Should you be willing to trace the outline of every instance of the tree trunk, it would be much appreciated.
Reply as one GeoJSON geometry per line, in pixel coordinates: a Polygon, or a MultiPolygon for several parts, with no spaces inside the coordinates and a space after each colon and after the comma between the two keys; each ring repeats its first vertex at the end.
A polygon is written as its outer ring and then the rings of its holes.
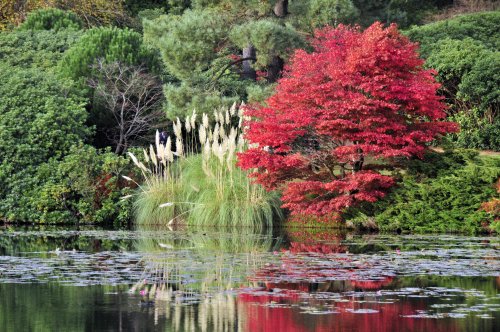
{"type": "MultiPolygon", "coordinates": [[[[242,76],[245,79],[256,81],[257,76],[255,70],[252,66],[252,60],[244,60],[242,64],[243,69],[242,76]]],[[[246,48],[244,48],[242,52],[242,56],[244,59],[251,58],[256,58],[256,51],[253,45],[249,44],[246,48]]]]}
{"type": "Polygon", "coordinates": [[[278,56],[274,56],[271,62],[268,67],[268,74],[267,78],[270,83],[273,83],[277,81],[281,76],[282,71],[284,67],[284,60],[282,59],[278,56]]]}
{"type": "Polygon", "coordinates": [[[122,148],[124,145],[125,138],[123,132],[123,130],[120,130],[120,136],[118,140],[117,145],[115,149],[115,153],[117,154],[121,154],[122,150],[122,148]]]}
{"type": "MultiPolygon", "coordinates": [[[[273,57],[268,68],[268,82],[273,83],[277,81],[281,77],[281,73],[284,67],[284,60],[277,55],[273,57]]],[[[288,14],[288,0],[277,0],[273,10],[274,14],[279,18],[284,19],[288,14]]]]}
{"type": "Polygon", "coordinates": [[[276,16],[280,18],[285,18],[288,13],[288,0],[277,0],[276,5],[275,3],[274,9],[273,11],[276,16]]]}

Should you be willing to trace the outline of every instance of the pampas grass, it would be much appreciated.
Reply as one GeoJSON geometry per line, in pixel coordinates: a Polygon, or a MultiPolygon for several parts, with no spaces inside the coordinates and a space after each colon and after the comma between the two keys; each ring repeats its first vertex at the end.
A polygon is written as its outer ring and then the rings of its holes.
{"type": "Polygon", "coordinates": [[[274,221],[284,218],[278,193],[265,191],[260,185],[251,182],[246,172],[236,167],[236,154],[247,147],[243,136],[242,113],[235,104],[228,110],[220,110],[214,111],[215,124],[210,126],[207,114],[202,114],[201,123],[197,123],[196,113],[186,117],[184,125],[178,118],[173,126],[175,137],[169,139],[164,147],[159,141],[159,132],[156,136],[156,145],[144,150],[144,160],[140,160],[133,153],[129,154],[133,162],[140,169],[144,179],[135,203],[137,221],[141,224],[162,224],[183,223],[208,226],[246,226],[259,227],[272,226],[274,221]],[[175,142],[175,151],[172,151],[172,142],[175,142]],[[187,138],[183,138],[183,127],[187,138]]]}

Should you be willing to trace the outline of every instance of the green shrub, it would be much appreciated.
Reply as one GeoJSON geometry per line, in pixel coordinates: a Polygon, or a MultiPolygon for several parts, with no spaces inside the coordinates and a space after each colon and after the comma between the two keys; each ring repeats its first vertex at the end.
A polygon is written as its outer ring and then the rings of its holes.
{"type": "Polygon", "coordinates": [[[449,120],[457,122],[460,126],[460,132],[448,136],[448,138],[455,146],[476,149],[500,151],[500,116],[491,117],[487,112],[478,108],[473,108],[470,110],[461,112],[452,116],[449,120]]]}
{"type": "Polygon", "coordinates": [[[23,68],[32,67],[36,67],[51,70],[62,57],[65,51],[71,47],[81,36],[84,32],[72,30],[48,31],[44,30],[40,31],[27,31],[15,30],[8,33],[0,33],[0,62],[11,67],[18,66],[23,68]]]}
{"type": "Polygon", "coordinates": [[[103,59],[106,63],[119,62],[129,65],[146,65],[151,69],[157,68],[157,64],[156,53],[144,46],[141,35],[134,31],[127,29],[121,29],[114,27],[103,27],[88,30],[64,55],[61,62],[60,68],[63,73],[76,81],[84,79],[90,76],[92,72],[92,67],[96,62],[97,59],[103,59]]]}
{"type": "Polygon", "coordinates": [[[454,155],[449,152],[442,155],[433,155],[426,161],[415,161],[410,166],[408,174],[404,175],[400,184],[395,190],[374,207],[370,214],[374,216],[379,229],[386,231],[392,231],[397,229],[414,232],[463,232],[472,233],[484,231],[484,226],[493,222],[493,216],[479,209],[481,204],[498,195],[493,185],[500,176],[500,157],[472,157],[471,153],[461,153],[454,155]]]}
{"type": "Polygon", "coordinates": [[[420,51],[422,56],[426,58],[434,51],[436,46],[439,41],[449,38],[449,39],[462,40],[468,38],[475,40],[481,43],[487,48],[491,50],[496,50],[500,49],[500,38],[496,32],[500,23],[500,12],[487,12],[458,16],[454,18],[425,25],[411,28],[406,33],[412,40],[420,43],[420,51]]]}
{"type": "Polygon", "coordinates": [[[132,190],[121,175],[132,175],[134,170],[128,158],[121,157],[107,150],[101,152],[88,145],[80,145],[72,148],[67,156],[61,160],[53,159],[39,167],[36,174],[41,183],[41,187],[36,189],[36,194],[31,195],[31,204],[40,214],[39,222],[46,223],[76,222],[93,223],[109,223],[122,224],[130,220],[132,216],[132,201],[121,199],[127,195],[131,194],[132,190]]]}
{"type": "Polygon", "coordinates": [[[500,93],[498,87],[500,83],[500,39],[496,31],[500,23],[500,12],[488,12],[461,16],[448,20],[410,29],[407,34],[413,39],[420,42],[422,56],[427,58],[426,66],[438,70],[438,80],[443,84],[442,93],[451,105],[450,112],[455,120],[461,124],[463,132],[449,136],[450,140],[458,147],[499,150],[500,115],[499,111],[500,99],[500,93]]]}
{"type": "Polygon", "coordinates": [[[500,52],[485,52],[479,56],[470,71],[469,71],[463,75],[459,88],[458,97],[460,97],[466,101],[473,103],[485,110],[491,110],[495,113],[500,110],[500,52]]]}
{"type": "Polygon", "coordinates": [[[35,68],[22,69],[0,65],[0,143],[0,201],[0,219],[5,219],[11,221],[35,221],[39,218],[37,212],[30,203],[30,193],[34,195],[33,189],[40,185],[40,180],[35,175],[38,167],[52,158],[60,159],[67,155],[72,145],[80,143],[91,134],[91,129],[85,126],[87,114],[84,108],[85,100],[75,92],[71,82],[58,78],[55,74],[41,71],[35,68]]]}
{"type": "Polygon", "coordinates": [[[426,66],[437,70],[438,74],[438,79],[444,86],[446,93],[454,97],[459,90],[459,86],[464,75],[471,71],[477,61],[482,57],[491,53],[481,42],[468,38],[460,40],[446,38],[437,42],[429,56],[426,60],[426,66]]]}
{"type": "Polygon", "coordinates": [[[20,30],[46,30],[57,31],[66,29],[79,30],[83,28],[83,23],[77,15],[69,11],[65,11],[54,8],[47,8],[34,11],[29,13],[25,21],[19,27],[20,30]]]}

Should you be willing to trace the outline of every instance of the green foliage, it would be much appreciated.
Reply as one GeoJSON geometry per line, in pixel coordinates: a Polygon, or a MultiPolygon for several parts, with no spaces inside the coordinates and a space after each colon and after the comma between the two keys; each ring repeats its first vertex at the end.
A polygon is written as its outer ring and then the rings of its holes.
{"type": "Polygon", "coordinates": [[[397,23],[401,28],[407,27],[414,24],[419,24],[426,17],[430,10],[434,8],[433,0],[391,0],[387,2],[385,13],[385,18],[386,22],[392,22],[397,23]]]}
{"type": "Polygon", "coordinates": [[[355,23],[359,16],[359,11],[351,0],[309,0],[308,16],[311,26],[317,28],[326,25],[334,26],[340,23],[355,23]]]}
{"type": "Polygon", "coordinates": [[[43,72],[35,68],[29,69],[22,69],[1,65],[0,70],[0,139],[1,143],[0,148],[0,219],[6,219],[12,221],[33,221],[38,219],[38,215],[30,203],[31,195],[37,195],[32,190],[40,185],[40,180],[35,175],[37,167],[52,158],[59,159],[66,155],[72,145],[80,142],[91,133],[91,129],[85,126],[87,114],[84,108],[84,99],[75,92],[70,81],[60,79],[50,72],[43,72]]]}
{"type": "Polygon", "coordinates": [[[274,92],[275,84],[251,84],[246,87],[247,98],[249,103],[264,103],[266,99],[268,99],[274,92]]]}
{"type": "Polygon", "coordinates": [[[358,22],[363,26],[369,26],[375,21],[379,21],[387,23],[396,23],[402,28],[407,27],[413,24],[420,24],[425,17],[431,12],[444,6],[452,4],[452,0],[353,0],[354,5],[360,10],[360,17],[358,22]]]}
{"type": "Polygon", "coordinates": [[[438,42],[447,38],[459,40],[470,38],[482,43],[485,47],[492,50],[496,50],[500,49],[500,38],[496,32],[500,23],[500,12],[496,11],[458,16],[449,20],[441,21],[417,27],[413,27],[406,32],[411,39],[420,43],[420,50],[422,57],[427,58],[433,52],[438,42]]]}
{"type": "Polygon", "coordinates": [[[165,10],[162,8],[155,8],[151,9],[147,9],[140,11],[137,15],[141,22],[147,20],[154,20],[165,14],[165,10]]]}
{"type": "MultiPolygon", "coordinates": [[[[222,172],[219,177],[206,176],[203,166],[203,160],[201,156],[192,156],[182,168],[181,187],[184,191],[183,195],[184,201],[192,203],[187,219],[187,224],[213,226],[215,222],[217,226],[250,226],[255,227],[270,226],[283,218],[279,196],[277,192],[269,192],[260,186],[250,183],[246,173],[238,168],[234,168],[231,172],[222,172]]],[[[208,167],[216,171],[220,168],[219,160],[211,159],[208,167]]]]}
{"type": "Polygon", "coordinates": [[[413,161],[409,166],[409,173],[404,175],[401,183],[398,188],[377,204],[372,212],[380,229],[386,231],[392,231],[398,229],[415,232],[465,232],[472,233],[484,231],[484,227],[493,221],[492,215],[480,210],[481,204],[494,197],[498,197],[493,185],[500,176],[500,157],[478,157],[468,152],[455,154],[449,153],[430,155],[428,160],[422,161],[413,161]]]}
{"type": "Polygon", "coordinates": [[[168,8],[168,13],[176,15],[180,15],[185,10],[189,8],[191,4],[191,0],[167,0],[168,8]]]}
{"type": "Polygon", "coordinates": [[[175,155],[179,157],[174,160],[170,137],[164,147],[157,140],[156,149],[151,146],[149,150],[144,150],[144,157],[141,162],[134,154],[130,154],[133,161],[141,171],[144,179],[135,202],[136,220],[139,224],[150,224],[169,225],[174,223],[210,226],[248,226],[259,228],[272,225],[284,217],[278,192],[267,191],[247,177],[248,173],[236,167],[236,150],[241,151],[245,144],[240,127],[232,127],[232,123],[238,123],[234,105],[230,111],[218,112],[216,124],[212,129],[208,123],[208,115],[203,115],[203,124],[196,123],[196,116],[187,117],[184,127],[179,120],[174,126],[176,151],[175,155]],[[181,133],[183,127],[189,134],[184,143],[181,133]],[[202,144],[199,148],[193,136],[199,137],[202,144]]]}
{"type": "Polygon", "coordinates": [[[165,10],[168,5],[169,4],[165,3],[170,1],[160,0],[124,0],[124,6],[127,11],[132,15],[137,15],[142,11],[156,9],[160,9],[165,10]]]}
{"type": "Polygon", "coordinates": [[[182,16],[166,15],[152,21],[144,20],[145,41],[159,49],[166,68],[175,78],[165,85],[164,91],[167,103],[167,116],[172,119],[178,116],[182,118],[193,109],[202,112],[211,112],[215,108],[223,106],[227,107],[236,101],[245,97],[247,83],[240,79],[240,75],[233,70],[230,56],[234,51],[224,45],[228,32],[226,21],[227,17],[212,10],[188,10],[182,16]]]}
{"type": "MultiPolygon", "coordinates": [[[[168,103],[167,113],[167,117],[171,119],[178,117],[182,118],[186,116],[186,111],[195,109],[202,112],[209,112],[220,107],[228,107],[239,100],[238,94],[231,94],[231,91],[224,91],[226,87],[236,88],[241,85],[237,80],[231,81],[231,79],[227,79],[223,81],[216,82],[216,87],[208,80],[211,78],[205,78],[204,82],[199,80],[196,85],[188,82],[183,82],[179,85],[173,84],[166,84],[164,88],[165,97],[168,103]],[[235,85],[232,84],[234,81],[235,85]]],[[[242,91],[239,95],[243,95],[242,91]]]]}
{"type": "Polygon", "coordinates": [[[460,126],[460,132],[451,135],[447,138],[456,146],[476,149],[500,151],[500,116],[492,117],[483,110],[475,107],[469,110],[461,112],[450,117],[450,120],[457,122],[460,126]]]}
{"type": "Polygon", "coordinates": [[[103,59],[106,63],[119,62],[129,65],[147,65],[150,69],[155,68],[156,64],[155,52],[145,47],[142,41],[142,36],[137,32],[127,29],[120,29],[115,27],[91,28],[64,54],[60,66],[61,71],[67,76],[77,81],[90,76],[92,72],[91,66],[95,63],[97,59],[103,59]]]}
{"type": "Polygon", "coordinates": [[[426,61],[427,66],[438,71],[438,80],[443,83],[447,93],[453,95],[459,91],[459,86],[462,80],[463,76],[467,74],[474,66],[477,60],[491,52],[481,43],[470,38],[459,40],[446,38],[437,42],[426,61]]]}
{"type": "Polygon", "coordinates": [[[500,85],[500,52],[489,51],[482,43],[469,38],[461,40],[446,39],[438,42],[433,51],[429,56],[426,63],[427,66],[437,70],[439,80],[443,83],[446,95],[450,97],[460,99],[457,101],[452,99],[451,102],[456,104],[454,108],[460,110],[460,102],[475,105],[484,110],[498,110],[500,105],[500,92],[498,88],[500,85]]]}
{"type": "Polygon", "coordinates": [[[57,31],[66,29],[79,30],[83,28],[83,23],[77,15],[69,11],[65,11],[54,8],[47,8],[34,11],[28,14],[27,18],[19,27],[20,30],[46,30],[57,31]]]}
{"type": "Polygon", "coordinates": [[[293,49],[305,46],[305,42],[299,33],[290,27],[284,26],[273,20],[269,19],[262,19],[237,26],[233,28],[230,34],[231,39],[239,48],[245,48],[250,44],[254,46],[257,51],[257,56],[256,67],[264,67],[270,63],[274,56],[279,56],[285,60],[293,49]]]}
{"type": "Polygon", "coordinates": [[[453,118],[462,125],[462,132],[448,137],[459,147],[500,150],[498,135],[500,131],[500,93],[498,87],[500,83],[500,39],[496,31],[500,23],[500,12],[487,12],[460,16],[455,18],[410,29],[407,34],[413,39],[420,42],[422,55],[427,58],[426,66],[438,70],[438,78],[443,84],[442,92],[451,105],[450,110],[453,118]]]}
{"type": "Polygon", "coordinates": [[[227,31],[223,15],[210,10],[200,11],[196,11],[188,10],[181,16],[168,15],[160,17],[152,21],[144,21],[144,33],[146,42],[150,43],[160,49],[163,60],[167,70],[179,79],[187,79],[208,68],[211,62],[216,59],[218,55],[216,50],[221,40],[225,38],[227,31]]]}
{"type": "Polygon", "coordinates": [[[162,204],[170,202],[182,202],[181,188],[179,187],[177,182],[170,181],[170,182],[155,181],[148,184],[143,185],[141,190],[138,192],[133,204],[134,209],[135,222],[139,225],[166,225],[171,221],[175,221],[177,217],[182,218],[187,210],[187,206],[184,204],[177,204],[173,206],[160,207],[162,204]]]}
{"type": "MultiPolygon", "coordinates": [[[[462,98],[466,101],[471,102],[486,110],[489,109],[499,111],[500,107],[500,51],[495,52],[485,52],[479,56],[470,71],[463,76],[459,88],[458,96],[462,98]]],[[[496,120],[500,121],[500,118],[496,120]]]]}
{"type": "Polygon", "coordinates": [[[47,31],[25,31],[15,30],[9,33],[0,33],[0,62],[11,67],[17,66],[26,68],[29,67],[34,67],[46,69],[51,69],[61,58],[66,50],[81,38],[82,32],[73,30],[47,31]]]}
{"type": "Polygon", "coordinates": [[[118,225],[126,222],[131,219],[132,202],[121,198],[131,193],[131,188],[127,185],[121,175],[131,175],[133,171],[130,161],[113,153],[108,150],[101,152],[88,145],[80,145],[72,148],[67,156],[61,160],[53,159],[39,167],[37,175],[42,184],[40,188],[36,188],[37,194],[32,195],[30,202],[40,214],[39,221],[43,223],[74,222],[79,221],[87,223],[114,223],[118,225]]]}
{"type": "MultiPolygon", "coordinates": [[[[274,222],[283,218],[279,196],[277,192],[268,192],[260,186],[252,185],[245,172],[237,168],[230,172],[222,172],[222,177],[210,177],[205,174],[202,155],[194,155],[183,160],[179,160],[171,171],[176,174],[175,181],[154,181],[144,184],[144,191],[140,192],[134,203],[135,208],[136,222],[140,224],[151,224],[164,225],[171,222],[202,226],[250,226],[255,227],[272,226],[274,222]],[[159,207],[166,203],[176,203],[170,206],[159,207]]],[[[211,166],[216,172],[219,167],[219,160],[211,160],[211,166]]]]}

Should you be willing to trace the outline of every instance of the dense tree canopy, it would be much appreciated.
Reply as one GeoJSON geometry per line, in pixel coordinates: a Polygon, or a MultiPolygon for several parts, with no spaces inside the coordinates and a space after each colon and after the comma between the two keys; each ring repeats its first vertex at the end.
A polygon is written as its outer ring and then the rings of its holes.
{"type": "Polygon", "coordinates": [[[444,84],[440,92],[451,106],[449,112],[462,127],[461,133],[451,136],[452,141],[460,147],[500,150],[500,106],[499,102],[500,98],[498,87],[500,83],[500,40],[495,32],[500,23],[500,12],[487,12],[459,16],[451,19],[413,28],[407,32],[408,36],[414,40],[420,42],[420,53],[427,58],[426,67],[438,70],[438,80],[444,84]]]}
{"type": "Polygon", "coordinates": [[[176,79],[165,87],[168,115],[172,118],[183,115],[191,108],[211,113],[213,107],[232,104],[235,100],[247,99],[247,88],[256,91],[256,69],[262,70],[262,77],[273,83],[279,76],[286,58],[295,47],[302,45],[303,37],[290,25],[284,24],[288,13],[288,1],[222,1],[193,1],[190,9],[186,10],[180,15],[170,13],[151,20],[145,20],[144,25],[145,40],[160,50],[164,64],[168,70],[176,79]],[[249,78],[255,82],[248,81],[249,78]]]}
{"type": "Polygon", "coordinates": [[[69,49],[82,35],[82,31],[69,30],[51,31],[43,30],[39,31],[25,30],[16,30],[9,33],[0,33],[0,60],[3,64],[11,66],[30,67],[34,67],[46,69],[50,69],[54,67],[62,57],[65,51],[69,49]]]}
{"type": "Polygon", "coordinates": [[[78,16],[71,12],[53,8],[47,8],[34,11],[29,13],[25,21],[18,27],[23,30],[48,30],[57,31],[65,29],[71,29],[78,30],[83,27],[83,23],[78,16]]]}
{"type": "Polygon", "coordinates": [[[269,188],[285,187],[283,199],[286,206],[295,213],[302,212],[321,215],[341,211],[362,201],[372,202],[384,196],[384,190],[393,184],[393,180],[388,176],[369,170],[370,161],[384,158],[422,156],[426,145],[441,135],[456,129],[455,124],[440,121],[445,117],[445,106],[436,94],[439,85],[435,82],[432,71],[422,69],[423,60],[419,59],[416,50],[417,46],[401,35],[393,24],[385,30],[379,22],[362,32],[358,29],[341,26],[335,29],[327,28],[317,31],[313,42],[314,52],[297,51],[284,78],[279,81],[275,95],[268,99],[265,106],[255,106],[249,109],[247,115],[252,117],[248,124],[247,139],[257,146],[240,155],[240,165],[246,169],[259,169],[254,175],[258,182],[269,188]]]}
{"type": "Polygon", "coordinates": [[[34,220],[33,210],[37,210],[31,204],[31,192],[37,185],[38,179],[33,176],[37,166],[46,162],[52,158],[60,158],[67,154],[72,145],[83,141],[90,133],[90,129],[85,126],[87,114],[84,108],[84,99],[73,92],[71,82],[60,80],[55,75],[48,72],[42,72],[35,68],[22,70],[15,67],[11,68],[1,65],[0,70],[0,137],[1,143],[0,148],[0,219],[19,220],[34,220]]]}
{"type": "Polygon", "coordinates": [[[81,80],[89,77],[92,71],[92,66],[100,59],[108,63],[118,61],[128,65],[149,65],[153,66],[155,56],[153,52],[143,45],[141,34],[128,29],[110,28],[106,27],[104,28],[94,28],[86,31],[84,35],[65,53],[61,63],[61,70],[69,77],[75,80],[81,80]]]}

